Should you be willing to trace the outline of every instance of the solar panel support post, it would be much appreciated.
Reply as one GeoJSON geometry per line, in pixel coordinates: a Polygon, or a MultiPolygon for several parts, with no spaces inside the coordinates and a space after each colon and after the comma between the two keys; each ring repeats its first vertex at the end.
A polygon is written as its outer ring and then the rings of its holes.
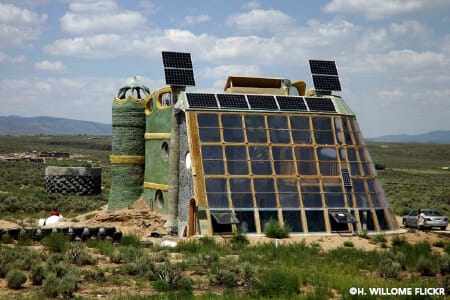
{"type": "MultiPolygon", "coordinates": [[[[179,187],[179,172],[180,150],[180,115],[181,111],[178,111],[173,108],[172,110],[171,127],[171,137],[169,143],[169,163],[168,186],[168,215],[164,227],[169,229],[173,232],[177,232],[178,226],[178,209],[179,187]]],[[[173,107],[175,107],[176,103],[179,101],[180,95],[185,90],[185,86],[171,86],[172,90],[173,107]]]]}

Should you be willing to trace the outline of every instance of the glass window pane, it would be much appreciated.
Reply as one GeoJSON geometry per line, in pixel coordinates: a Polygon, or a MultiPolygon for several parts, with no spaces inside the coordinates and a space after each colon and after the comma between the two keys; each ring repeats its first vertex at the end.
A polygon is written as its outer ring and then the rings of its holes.
{"type": "Polygon", "coordinates": [[[309,210],[311,211],[306,211],[306,215],[308,230],[308,232],[324,232],[325,230],[325,225],[323,211],[313,210],[309,210]]]}
{"type": "Polygon", "coordinates": [[[219,127],[218,116],[215,114],[199,114],[197,115],[198,127],[213,127],[217,128],[219,127]]]}
{"type": "Polygon", "coordinates": [[[315,162],[307,161],[298,161],[297,164],[298,171],[300,175],[316,175],[317,173],[316,163],[315,162]]]}
{"type": "Polygon", "coordinates": [[[225,143],[226,142],[244,142],[244,134],[242,129],[228,129],[224,128],[223,131],[223,135],[225,143]]]}
{"type": "Polygon", "coordinates": [[[328,161],[332,161],[337,160],[337,156],[336,149],[334,148],[317,148],[318,156],[319,161],[328,160],[328,161]]]}
{"type": "Polygon", "coordinates": [[[293,160],[292,150],[291,147],[272,147],[272,155],[274,160],[293,160]]]}
{"type": "Polygon", "coordinates": [[[297,183],[296,179],[288,179],[278,178],[277,181],[277,187],[279,192],[282,193],[297,193],[297,183]]]}
{"type": "Polygon", "coordinates": [[[346,159],[346,153],[345,149],[339,149],[339,156],[341,161],[345,161],[346,159]]]}
{"type": "Polygon", "coordinates": [[[228,173],[232,175],[245,175],[249,174],[248,166],[246,161],[231,160],[227,160],[227,163],[228,173]]]}
{"type": "Polygon", "coordinates": [[[199,132],[200,140],[203,142],[220,142],[220,132],[219,128],[199,128],[199,132]]]}
{"type": "Polygon", "coordinates": [[[264,120],[264,116],[260,115],[245,115],[245,125],[247,129],[250,128],[255,128],[264,129],[266,128],[264,120]]]}
{"type": "Polygon", "coordinates": [[[290,143],[290,138],[289,131],[287,130],[283,130],[271,129],[270,132],[270,141],[273,143],[282,143],[286,144],[290,143]]]}
{"type": "Polygon", "coordinates": [[[261,226],[261,230],[264,231],[264,228],[265,224],[269,223],[270,220],[273,220],[278,222],[278,214],[276,210],[259,210],[260,222],[261,226]]]}
{"type": "Polygon", "coordinates": [[[315,138],[317,144],[334,144],[334,138],[333,131],[319,131],[315,130],[314,132],[315,138]]]}
{"type": "Polygon", "coordinates": [[[274,165],[275,173],[279,175],[295,175],[296,173],[295,165],[293,161],[274,161],[274,165]]]}
{"type": "Polygon", "coordinates": [[[208,159],[223,159],[222,148],[221,146],[202,146],[201,148],[202,158],[203,160],[208,159]]]}
{"type": "Polygon", "coordinates": [[[284,224],[290,227],[291,228],[291,232],[296,233],[303,232],[302,227],[301,219],[301,215],[299,210],[283,210],[283,216],[284,224]]]}
{"type": "Polygon", "coordinates": [[[222,122],[222,126],[225,128],[242,128],[242,122],[241,115],[227,114],[223,114],[221,117],[222,122]]]}
{"type": "Polygon", "coordinates": [[[314,130],[332,130],[331,119],[330,117],[314,117],[312,118],[313,122],[313,126],[314,130]]]}
{"type": "Polygon", "coordinates": [[[254,207],[253,202],[253,198],[251,193],[233,193],[232,191],[231,196],[232,202],[234,207],[237,208],[252,208],[254,207]]]}
{"type": "Polygon", "coordinates": [[[250,146],[249,149],[250,160],[270,160],[269,153],[269,147],[261,146],[250,146]]]}
{"type": "Polygon", "coordinates": [[[277,207],[276,198],[276,194],[274,193],[255,193],[256,203],[258,207],[263,208],[275,208],[277,207]]]}
{"type": "Polygon", "coordinates": [[[344,135],[341,131],[337,131],[336,134],[338,144],[341,145],[344,143],[344,135]]]}
{"type": "Polygon", "coordinates": [[[291,129],[302,130],[310,131],[309,117],[302,117],[292,116],[290,117],[291,129]]]}
{"type": "Polygon", "coordinates": [[[225,149],[225,153],[227,160],[242,160],[246,161],[247,159],[247,154],[246,147],[244,146],[226,146],[225,149]]]}
{"type": "Polygon", "coordinates": [[[362,224],[363,228],[366,227],[367,230],[370,231],[375,231],[375,228],[372,216],[372,212],[371,214],[370,210],[360,210],[359,212],[361,224],[362,224]]]}
{"type": "Polygon", "coordinates": [[[305,160],[314,161],[315,159],[313,150],[315,149],[312,147],[295,147],[294,152],[295,152],[296,160],[305,160]]]}
{"type": "Polygon", "coordinates": [[[358,151],[359,151],[360,161],[368,161],[369,159],[368,160],[367,150],[363,148],[359,148],[358,151]]]}
{"type": "Polygon", "coordinates": [[[359,168],[359,163],[355,162],[351,162],[350,164],[352,177],[353,176],[361,176],[361,172],[359,168]]]}
{"type": "Polygon", "coordinates": [[[369,202],[367,196],[367,194],[361,193],[355,193],[356,201],[356,203],[357,207],[362,208],[370,208],[369,202]]]}
{"type": "Polygon", "coordinates": [[[319,193],[310,193],[302,192],[302,194],[303,206],[306,208],[316,208],[324,206],[322,204],[321,194],[319,193]]]}
{"type": "Polygon", "coordinates": [[[311,133],[308,131],[292,130],[292,136],[294,143],[301,144],[312,144],[311,133]]]}
{"type": "Polygon", "coordinates": [[[267,143],[267,134],[265,129],[248,129],[246,130],[247,134],[247,138],[248,142],[253,143],[267,143]]]}
{"type": "Polygon", "coordinates": [[[378,222],[381,230],[388,230],[390,229],[386,219],[385,214],[383,209],[377,209],[379,210],[375,210],[377,218],[378,218],[378,222]]]}
{"type": "Polygon", "coordinates": [[[268,124],[269,128],[274,129],[288,129],[288,125],[287,118],[286,116],[268,116],[268,124]]]}
{"type": "Polygon", "coordinates": [[[341,120],[340,117],[335,117],[334,119],[335,129],[336,131],[340,131],[342,128],[341,124],[341,120]]]}
{"type": "Polygon", "coordinates": [[[366,193],[365,185],[364,184],[364,180],[360,179],[353,179],[354,192],[361,193],[366,193]]]}
{"type": "Polygon", "coordinates": [[[206,192],[208,193],[212,192],[213,193],[226,193],[227,191],[227,183],[225,178],[208,178],[205,180],[206,188],[206,192]]]}
{"type": "Polygon", "coordinates": [[[241,193],[244,192],[251,192],[251,184],[250,179],[246,178],[231,178],[229,179],[230,185],[230,191],[233,192],[241,193]]]}
{"type": "Polygon", "coordinates": [[[344,131],[345,141],[346,144],[349,145],[353,145],[353,142],[351,137],[351,133],[348,131],[344,131]]]}
{"type": "Polygon", "coordinates": [[[381,201],[380,200],[378,196],[378,194],[374,193],[370,193],[370,194],[372,201],[374,207],[382,207],[381,201]]]}
{"type": "Polygon", "coordinates": [[[224,173],[224,165],[223,160],[203,160],[203,165],[204,173],[207,175],[223,175],[224,173]]]}
{"type": "Polygon", "coordinates": [[[207,193],[208,204],[210,208],[228,208],[229,206],[228,198],[228,194],[224,193],[207,193]]]}
{"type": "Polygon", "coordinates": [[[347,148],[348,157],[349,161],[357,161],[355,149],[353,148],[347,148]]]}
{"type": "Polygon", "coordinates": [[[274,185],[274,180],[271,178],[257,178],[253,179],[254,188],[255,192],[264,193],[271,193],[275,192],[274,185]]]}
{"type": "Polygon", "coordinates": [[[280,206],[286,208],[298,208],[300,207],[299,196],[298,198],[298,193],[279,193],[280,206]]]}
{"type": "Polygon", "coordinates": [[[256,175],[273,175],[272,168],[270,161],[251,161],[251,163],[252,173],[256,175]]]}
{"type": "Polygon", "coordinates": [[[236,217],[237,217],[240,222],[241,223],[237,224],[238,227],[241,233],[256,233],[255,221],[254,216],[254,212],[253,210],[249,211],[243,211],[235,210],[236,217]]]}

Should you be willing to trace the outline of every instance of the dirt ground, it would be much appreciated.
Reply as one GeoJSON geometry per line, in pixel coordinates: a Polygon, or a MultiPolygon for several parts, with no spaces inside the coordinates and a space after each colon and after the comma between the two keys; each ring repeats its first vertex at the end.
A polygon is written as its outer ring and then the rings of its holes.
{"type": "MultiPolygon", "coordinates": [[[[165,219],[165,215],[149,210],[144,204],[137,201],[132,207],[123,209],[109,213],[106,206],[102,207],[101,209],[77,216],[56,224],[46,226],[50,227],[91,226],[115,226],[117,231],[121,231],[125,234],[134,234],[139,236],[143,241],[147,241],[158,244],[165,240],[176,240],[164,227],[165,219]],[[161,236],[159,239],[150,236],[156,233],[161,236]]],[[[308,244],[318,244],[324,250],[333,249],[342,246],[347,241],[351,241],[354,248],[369,250],[381,249],[381,243],[375,243],[368,239],[357,236],[350,233],[344,234],[291,234],[289,238],[277,240],[262,236],[248,235],[248,238],[252,244],[257,243],[279,243],[280,245],[289,243],[304,242],[308,244]]],[[[450,241],[450,231],[408,231],[403,229],[393,233],[389,233],[384,235],[389,246],[392,238],[398,235],[404,236],[411,243],[415,243],[427,240],[432,244],[439,240],[446,241],[450,241]]],[[[14,228],[21,227],[17,224],[23,224],[26,226],[36,226],[36,220],[20,220],[16,223],[3,220],[0,220],[0,228],[14,228]]],[[[216,236],[217,241],[223,241],[230,236],[216,236]]],[[[401,218],[397,217],[400,224],[401,218]]]]}

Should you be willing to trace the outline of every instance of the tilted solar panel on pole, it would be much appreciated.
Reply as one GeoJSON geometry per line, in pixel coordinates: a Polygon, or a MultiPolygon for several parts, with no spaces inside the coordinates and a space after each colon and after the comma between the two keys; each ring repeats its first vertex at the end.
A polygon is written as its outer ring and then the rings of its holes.
{"type": "Polygon", "coordinates": [[[316,90],[323,91],[341,91],[341,87],[337,70],[336,66],[334,61],[309,60],[310,67],[312,75],[313,81],[314,86],[316,90]]]}
{"type": "Polygon", "coordinates": [[[182,86],[195,86],[195,82],[192,64],[190,53],[172,52],[163,51],[162,54],[165,76],[165,80],[167,85],[182,86]]]}

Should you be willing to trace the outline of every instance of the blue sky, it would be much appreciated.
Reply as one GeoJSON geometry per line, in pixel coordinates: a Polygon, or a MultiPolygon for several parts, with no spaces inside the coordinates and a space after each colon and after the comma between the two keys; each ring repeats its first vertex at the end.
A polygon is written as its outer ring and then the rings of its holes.
{"type": "Polygon", "coordinates": [[[127,1],[101,0],[22,0],[0,1],[0,115],[40,116],[45,115],[111,123],[111,99],[130,76],[138,76],[151,90],[164,85],[161,49],[192,53],[197,86],[188,90],[195,91],[222,91],[227,75],[250,75],[306,80],[308,88],[312,87],[308,59],[336,60],[343,90],[339,93],[356,113],[365,138],[396,133],[416,134],[436,130],[450,130],[450,0],[401,0],[249,1],[211,0],[172,1],[144,0],[127,1]]]}

